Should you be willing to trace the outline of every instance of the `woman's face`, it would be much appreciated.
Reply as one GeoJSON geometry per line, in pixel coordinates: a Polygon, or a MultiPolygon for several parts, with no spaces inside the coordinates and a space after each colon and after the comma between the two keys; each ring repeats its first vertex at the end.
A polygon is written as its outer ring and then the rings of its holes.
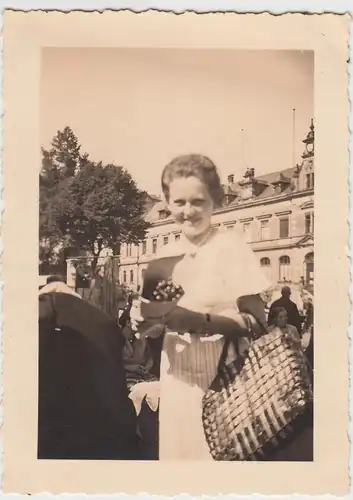
{"type": "Polygon", "coordinates": [[[285,327],[287,324],[287,313],[286,311],[282,311],[278,313],[277,320],[277,325],[280,327],[285,327]]]}
{"type": "Polygon", "coordinates": [[[211,225],[211,218],[214,208],[214,203],[206,185],[196,177],[192,176],[186,178],[182,177],[174,179],[170,184],[169,189],[169,209],[176,222],[180,227],[187,238],[192,241],[196,241],[208,231],[211,225]]]}

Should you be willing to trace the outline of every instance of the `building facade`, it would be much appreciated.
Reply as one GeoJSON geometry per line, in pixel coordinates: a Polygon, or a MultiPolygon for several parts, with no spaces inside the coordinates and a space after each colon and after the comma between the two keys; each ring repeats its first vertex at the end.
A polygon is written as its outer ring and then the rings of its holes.
{"type": "MultiPolygon", "coordinates": [[[[313,287],[314,281],[314,142],[315,136],[313,120],[305,141],[301,164],[285,170],[256,177],[255,169],[247,169],[242,180],[236,182],[233,175],[228,175],[228,181],[224,188],[225,196],[223,206],[215,210],[212,220],[213,225],[225,231],[236,231],[243,235],[258,257],[259,262],[272,284],[287,283],[302,283],[313,287]]],[[[182,237],[180,231],[170,216],[166,202],[158,200],[147,212],[146,218],[151,224],[146,240],[138,245],[123,244],[121,250],[119,276],[120,282],[135,290],[142,286],[144,270],[157,253],[160,247],[182,237]]]]}

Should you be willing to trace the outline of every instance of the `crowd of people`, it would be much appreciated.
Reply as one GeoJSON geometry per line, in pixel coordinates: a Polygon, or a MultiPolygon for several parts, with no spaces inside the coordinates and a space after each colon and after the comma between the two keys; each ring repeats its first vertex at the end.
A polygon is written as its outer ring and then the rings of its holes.
{"type": "MultiPolygon", "coordinates": [[[[96,274],[92,300],[83,299],[58,276],[50,277],[47,283],[39,292],[39,395],[38,458],[55,459],[178,460],[212,460],[205,438],[201,418],[202,398],[215,376],[225,338],[239,338],[240,352],[230,354],[231,359],[247,353],[249,320],[253,330],[263,334],[277,326],[301,346],[304,333],[310,332],[310,342],[306,350],[309,366],[313,369],[313,305],[311,299],[304,301],[306,312],[304,318],[290,297],[291,289],[283,286],[281,298],[273,302],[266,318],[265,307],[270,286],[248,245],[234,234],[224,233],[211,226],[211,215],[221,199],[222,189],[216,168],[208,158],[198,155],[177,157],[163,170],[162,187],[171,212],[186,238],[165,247],[160,257],[181,256],[173,271],[173,280],[181,285],[185,293],[169,314],[159,318],[143,317],[138,299],[130,296],[124,311],[116,322],[100,309],[99,289],[101,277],[100,268],[96,274]]],[[[292,441],[265,459],[270,460],[313,460],[313,416],[309,415],[292,441]]]]}

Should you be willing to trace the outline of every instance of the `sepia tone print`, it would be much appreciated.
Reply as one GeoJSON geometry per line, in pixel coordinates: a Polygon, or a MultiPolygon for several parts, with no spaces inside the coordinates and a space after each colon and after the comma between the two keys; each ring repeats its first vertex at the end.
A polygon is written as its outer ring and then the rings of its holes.
{"type": "MultiPolygon", "coordinates": [[[[314,201],[315,126],[313,117],[313,52],[253,52],[175,51],[110,51],[62,52],[47,49],[43,61],[43,122],[53,124],[55,115],[64,126],[42,149],[42,166],[40,174],[40,214],[39,369],[38,459],[64,459],[268,461],[313,461],[314,201]],[[135,152],[130,154],[130,169],[120,161],[118,144],[109,146],[116,156],[109,164],[90,154],[89,136],[95,156],[110,133],[128,156],[126,130],[116,136],[108,126],[94,137],[77,113],[48,102],[57,69],[50,56],[65,69],[80,55],[83,65],[76,78],[83,78],[87,70],[97,73],[109,63],[122,70],[126,83],[142,75],[146,101],[164,84],[164,119],[155,128],[167,126],[175,104],[167,96],[173,94],[181,107],[173,120],[187,119],[189,132],[178,127],[176,137],[170,136],[160,148],[173,150],[176,154],[159,167],[161,176],[143,185],[135,152]],[[219,114],[230,111],[214,108],[226,102],[212,93],[222,80],[228,101],[235,100],[237,109],[233,130],[226,129],[216,138],[212,132],[219,114]],[[269,142],[282,138],[283,160],[277,158],[273,163],[284,168],[271,172],[269,150],[258,151],[266,133],[269,142]],[[257,113],[258,123],[265,123],[270,101],[285,122],[272,120],[273,132],[249,122],[248,115],[257,113]],[[201,84],[205,63],[216,71],[215,84],[201,84]],[[192,122],[202,108],[210,113],[208,126],[192,122]],[[167,62],[166,74],[161,66],[160,83],[154,77],[145,60],[155,67],[167,62]],[[76,123],[85,138],[83,146],[70,124],[76,123]],[[265,61],[274,72],[264,78],[260,68],[265,61]],[[223,144],[233,140],[233,154],[224,155],[223,144]],[[220,170],[206,149],[223,159],[220,170]],[[200,151],[203,133],[212,143],[200,151]],[[283,68],[287,67],[296,81],[294,88],[283,68]],[[148,191],[148,184],[158,187],[159,196],[148,191]],[[297,138],[307,116],[305,136],[297,138]],[[246,105],[241,106],[238,94],[241,88],[246,105]],[[273,88],[281,82],[281,98],[273,88]],[[180,74],[177,87],[170,76],[180,74]],[[229,71],[228,64],[233,62],[238,71],[229,71]],[[199,97],[193,94],[199,84],[199,97]]],[[[125,94],[129,104],[119,120],[130,120],[132,129],[140,130],[148,109],[131,118],[128,110],[140,96],[141,83],[134,83],[136,89],[125,94]]],[[[158,155],[158,143],[147,149],[143,144],[145,169],[158,155]]],[[[118,85],[108,100],[118,110],[122,104],[118,85]]],[[[92,89],[110,91],[102,77],[92,89]]],[[[73,87],[67,99],[83,102],[73,87]]],[[[65,81],[59,96],[63,100],[69,90],[65,81]]],[[[101,106],[107,106],[106,96],[98,98],[101,106]]]]}

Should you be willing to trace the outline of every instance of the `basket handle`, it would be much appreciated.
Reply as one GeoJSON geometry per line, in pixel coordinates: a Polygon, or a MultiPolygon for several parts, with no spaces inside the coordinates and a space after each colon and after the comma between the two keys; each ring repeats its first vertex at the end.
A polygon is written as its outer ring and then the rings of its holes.
{"type": "Polygon", "coordinates": [[[240,355],[239,346],[239,342],[237,338],[226,338],[223,347],[218,364],[218,372],[221,372],[225,364],[227,356],[229,351],[230,345],[233,345],[234,349],[238,358],[240,355]]]}
{"type": "MultiPolygon", "coordinates": [[[[234,337],[230,337],[226,338],[224,344],[220,357],[218,365],[218,372],[220,372],[225,364],[226,359],[228,354],[230,345],[233,345],[238,359],[240,358],[239,343],[239,338],[234,335],[234,337]]],[[[248,329],[249,335],[249,340],[252,341],[254,340],[254,333],[251,321],[247,317],[246,313],[242,313],[243,318],[246,325],[248,329]]]]}

